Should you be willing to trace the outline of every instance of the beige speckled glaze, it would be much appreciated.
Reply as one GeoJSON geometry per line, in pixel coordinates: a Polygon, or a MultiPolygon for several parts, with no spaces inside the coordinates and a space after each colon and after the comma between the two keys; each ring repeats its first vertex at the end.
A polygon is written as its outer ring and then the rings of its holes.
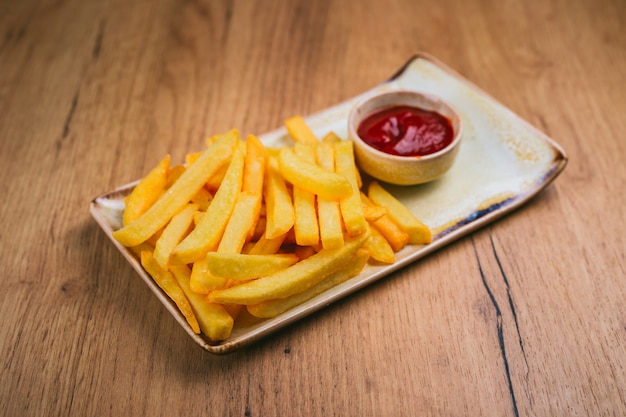
{"type": "MultiPolygon", "coordinates": [[[[245,315],[239,318],[229,339],[215,344],[210,343],[201,335],[195,335],[173,302],[166,296],[145,271],[129,249],[122,247],[110,234],[120,226],[124,206],[123,199],[132,191],[135,181],[98,197],[91,202],[90,210],[93,217],[143,280],[192,339],[205,350],[217,354],[224,354],[253,342],[306,316],[348,295],[433,252],[520,207],[552,182],[566,166],[567,160],[565,153],[558,144],[523,120],[483,91],[431,56],[421,53],[412,58],[389,80],[356,97],[306,118],[308,124],[319,138],[332,130],[343,139],[347,138],[347,120],[350,110],[361,100],[387,91],[404,90],[418,91],[441,97],[458,111],[463,123],[463,140],[453,165],[445,175],[429,183],[412,186],[390,186],[385,187],[435,232],[433,241],[430,245],[408,246],[397,254],[396,262],[391,265],[368,265],[361,274],[272,319],[264,320],[254,319],[245,315]]],[[[268,146],[277,147],[291,142],[284,127],[259,137],[268,146]]]]}
{"type": "Polygon", "coordinates": [[[450,169],[458,153],[463,131],[462,120],[454,108],[437,96],[408,90],[401,90],[387,92],[367,98],[357,103],[349,114],[348,121],[348,136],[353,141],[355,154],[359,168],[373,177],[391,184],[402,185],[414,185],[426,183],[438,178],[450,169]],[[410,157],[391,155],[380,151],[370,146],[359,137],[357,130],[362,120],[375,112],[398,105],[407,105],[437,112],[451,121],[454,134],[451,144],[445,148],[435,153],[420,157],[410,157]]]}

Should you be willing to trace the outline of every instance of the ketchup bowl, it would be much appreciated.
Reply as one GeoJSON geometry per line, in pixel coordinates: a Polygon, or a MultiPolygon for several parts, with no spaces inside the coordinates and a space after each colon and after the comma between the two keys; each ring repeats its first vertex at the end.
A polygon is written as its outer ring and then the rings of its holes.
{"type": "Polygon", "coordinates": [[[388,183],[399,185],[415,185],[433,181],[447,172],[452,165],[458,153],[463,130],[461,118],[455,109],[440,98],[432,95],[411,91],[400,90],[388,92],[367,98],[355,105],[348,116],[348,134],[353,143],[357,163],[364,172],[375,178],[388,183]]]}

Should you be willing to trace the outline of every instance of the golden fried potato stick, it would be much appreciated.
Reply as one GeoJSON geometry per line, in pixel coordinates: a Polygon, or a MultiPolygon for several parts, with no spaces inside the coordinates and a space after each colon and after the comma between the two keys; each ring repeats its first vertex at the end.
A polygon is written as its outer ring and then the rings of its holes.
{"type": "MultiPolygon", "coordinates": [[[[293,185],[293,197],[295,216],[294,230],[296,244],[303,246],[310,246],[319,243],[319,228],[315,194],[297,185],[293,185]]],[[[316,159],[315,154],[315,146],[310,144],[296,143],[294,147],[296,155],[314,164],[316,159]]]]}
{"type": "Polygon", "coordinates": [[[256,194],[246,191],[242,191],[238,197],[235,206],[229,219],[218,247],[217,251],[223,253],[240,253],[244,245],[255,220],[255,211],[261,200],[261,195],[256,194]]]}
{"type": "MultiPolygon", "coordinates": [[[[340,203],[334,200],[330,200],[322,196],[318,196],[317,202],[320,233],[320,238],[323,248],[328,249],[332,249],[337,248],[343,245],[344,241],[342,218],[340,208],[340,203]]],[[[326,171],[333,172],[335,169],[335,153],[332,143],[324,142],[318,145],[316,149],[316,159],[319,166],[326,171]]]]}
{"type": "Polygon", "coordinates": [[[156,242],[153,255],[158,264],[167,271],[170,257],[172,251],[187,234],[192,226],[194,213],[197,211],[199,206],[196,204],[189,204],[175,215],[165,228],[156,242]]]}
{"type": "Polygon", "coordinates": [[[181,175],[185,172],[186,168],[183,164],[179,164],[170,168],[169,171],[166,188],[168,189],[178,180],[181,175]]]}
{"type": "Polygon", "coordinates": [[[202,294],[195,293],[191,288],[189,284],[190,280],[190,273],[189,268],[185,265],[175,265],[171,267],[171,272],[184,292],[188,299],[199,324],[200,331],[212,342],[225,340],[230,336],[234,323],[234,319],[224,306],[217,304],[209,303],[202,294]]]}
{"type": "Polygon", "coordinates": [[[226,277],[238,282],[247,281],[265,276],[267,276],[289,267],[299,261],[299,257],[294,254],[281,254],[255,255],[236,253],[231,253],[209,252],[207,255],[207,266],[210,273],[219,277],[226,277]]]}
{"type": "MultiPolygon", "coordinates": [[[[343,176],[332,171],[326,170],[315,164],[297,155],[293,149],[285,147],[280,150],[279,157],[280,171],[286,180],[295,186],[302,188],[312,193],[330,200],[338,200],[349,196],[352,192],[352,188],[350,182],[343,176]]],[[[321,141],[318,146],[324,145],[321,141]]]]}
{"type": "Polygon", "coordinates": [[[263,194],[265,202],[266,214],[266,223],[265,238],[270,239],[278,237],[286,233],[293,227],[295,220],[295,214],[292,199],[284,179],[281,175],[278,169],[278,163],[274,155],[268,155],[265,173],[264,188],[263,194]]]}
{"type": "Polygon", "coordinates": [[[340,137],[333,132],[332,131],[328,133],[322,138],[322,142],[324,142],[337,143],[342,141],[340,137]]]}
{"type": "MultiPolygon", "coordinates": [[[[247,192],[243,192],[237,197],[237,202],[231,214],[217,249],[218,253],[236,254],[241,252],[249,232],[253,219],[253,211],[260,196],[247,192]]],[[[218,276],[212,273],[206,256],[194,262],[190,280],[192,289],[199,293],[206,294],[211,290],[223,288],[227,286],[230,278],[226,275],[218,276]]],[[[216,252],[208,252],[209,255],[216,252]]]]}
{"type": "Polygon", "coordinates": [[[141,263],[143,267],[154,280],[161,289],[172,299],[186,319],[188,323],[196,334],[200,333],[199,324],[187,297],[175,278],[170,272],[160,267],[150,251],[141,251],[141,263]]]}
{"type": "Polygon", "coordinates": [[[322,281],[306,290],[289,297],[271,300],[246,306],[251,315],[260,318],[273,318],[296,306],[297,306],[355,276],[361,272],[369,258],[369,252],[360,248],[344,267],[333,273],[322,281]]]}
{"type": "Polygon", "coordinates": [[[373,202],[388,209],[389,215],[397,225],[409,234],[409,244],[426,244],[432,242],[432,231],[423,223],[403,204],[377,182],[372,182],[368,188],[368,196],[373,202]]]}
{"type": "Polygon", "coordinates": [[[370,204],[363,203],[362,206],[363,212],[365,219],[369,222],[373,222],[379,219],[388,213],[388,211],[386,208],[370,204]]]}
{"type": "Polygon", "coordinates": [[[280,249],[287,236],[287,233],[285,233],[269,240],[264,234],[259,239],[253,246],[249,251],[248,254],[254,255],[269,254],[276,254],[280,249]]]}
{"type": "Polygon", "coordinates": [[[223,138],[210,148],[195,162],[193,166],[186,170],[180,177],[148,210],[137,219],[120,229],[113,232],[113,237],[126,247],[136,246],[148,239],[164,226],[177,213],[183,208],[205,183],[207,179],[230,157],[237,142],[237,136],[232,134],[226,134],[223,138]]]}
{"type": "Polygon", "coordinates": [[[190,286],[193,291],[200,294],[207,294],[213,290],[225,288],[229,282],[229,278],[216,276],[210,273],[208,267],[207,256],[193,262],[190,279],[190,286]]]}
{"type": "Polygon", "coordinates": [[[352,189],[352,194],[347,197],[340,200],[340,204],[341,212],[347,233],[351,236],[356,236],[364,233],[367,229],[367,223],[363,211],[361,199],[359,193],[359,183],[353,150],[353,145],[351,141],[340,141],[333,143],[335,154],[335,169],[337,173],[347,178],[351,185],[352,189]]]}
{"type": "Polygon", "coordinates": [[[167,185],[171,157],[167,154],[135,187],[125,201],[126,206],[123,215],[123,225],[126,226],[138,218],[150,208],[159,198],[165,190],[167,185]]]}
{"type": "Polygon", "coordinates": [[[200,210],[204,212],[207,210],[213,197],[207,189],[203,187],[191,198],[191,202],[198,204],[200,210]]]}
{"type": "Polygon", "coordinates": [[[376,227],[370,227],[370,238],[364,243],[363,248],[369,251],[371,258],[382,263],[391,264],[395,262],[395,254],[392,247],[388,241],[376,227]]]}
{"type": "Polygon", "coordinates": [[[190,153],[185,156],[185,165],[188,167],[192,166],[195,162],[202,154],[202,152],[192,152],[194,153],[190,153]]]}
{"type": "Polygon", "coordinates": [[[265,148],[262,142],[254,135],[248,135],[246,142],[246,147],[244,169],[242,191],[251,193],[259,196],[257,204],[253,209],[252,218],[253,216],[253,225],[250,231],[249,237],[253,236],[260,217],[262,204],[263,182],[265,174],[265,168],[266,164],[265,160],[266,156],[265,148]]]}
{"type": "MultiPolygon", "coordinates": [[[[381,217],[374,221],[370,222],[371,226],[380,232],[390,244],[394,252],[397,252],[404,248],[409,242],[409,234],[397,225],[388,214],[381,215],[381,217]]],[[[364,193],[361,193],[361,198],[364,204],[374,206],[376,204],[368,198],[364,193]]]]}
{"type": "Polygon", "coordinates": [[[296,142],[303,143],[309,143],[314,144],[320,141],[318,139],[314,134],[303,118],[299,115],[295,115],[285,120],[284,122],[289,134],[296,142]]]}
{"type": "Polygon", "coordinates": [[[367,238],[367,234],[347,241],[344,245],[337,249],[323,249],[310,257],[299,262],[288,268],[271,275],[229,287],[225,289],[212,291],[207,297],[210,302],[229,304],[239,304],[246,305],[255,304],[272,299],[287,297],[306,290],[319,282],[340,268],[353,257],[356,252],[363,244],[367,238]]]}
{"type": "MultiPolygon", "coordinates": [[[[207,210],[191,233],[172,251],[172,258],[175,262],[187,264],[194,262],[204,257],[206,253],[217,248],[241,190],[244,159],[238,147],[236,147],[224,179],[207,210]]],[[[199,164],[199,159],[193,167],[199,164]]]]}

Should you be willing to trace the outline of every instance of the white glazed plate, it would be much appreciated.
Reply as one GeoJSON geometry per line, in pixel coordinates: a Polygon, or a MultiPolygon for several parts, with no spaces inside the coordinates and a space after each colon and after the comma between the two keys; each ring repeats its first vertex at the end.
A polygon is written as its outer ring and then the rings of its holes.
{"type": "MultiPolygon", "coordinates": [[[[194,341],[204,349],[214,354],[224,354],[255,341],[332,303],[439,249],[521,206],[553,181],[567,165],[567,156],[559,145],[477,87],[431,56],[421,53],[414,57],[389,80],[357,97],[305,118],[312,130],[320,137],[332,130],[342,138],[347,138],[347,116],[355,102],[373,94],[396,89],[415,90],[439,96],[454,106],[461,115],[464,125],[464,136],[458,156],[452,168],[442,177],[428,184],[407,187],[384,185],[419,218],[434,231],[434,241],[429,245],[409,246],[398,253],[396,264],[379,266],[368,265],[361,274],[273,319],[260,320],[245,316],[237,321],[229,339],[215,344],[209,343],[204,337],[193,332],[176,306],[153,281],[130,251],[112,238],[112,232],[121,227],[124,197],[130,194],[137,181],[97,197],[91,202],[90,211],[94,218],[144,281],[194,341]]],[[[291,143],[284,127],[259,137],[268,147],[276,147],[291,143]]]]}

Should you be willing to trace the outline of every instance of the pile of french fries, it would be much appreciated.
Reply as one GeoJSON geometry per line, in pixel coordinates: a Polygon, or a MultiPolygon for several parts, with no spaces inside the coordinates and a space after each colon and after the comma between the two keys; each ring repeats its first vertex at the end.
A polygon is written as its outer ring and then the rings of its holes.
{"type": "Polygon", "coordinates": [[[187,155],[185,164],[171,166],[170,155],[166,157],[139,182],[125,201],[123,227],[113,232],[113,237],[136,254],[145,270],[178,307],[195,333],[215,342],[227,339],[242,308],[259,319],[274,317],[359,274],[368,262],[389,264],[395,262],[395,253],[409,244],[426,244],[432,241],[432,232],[399,201],[376,181],[364,184],[355,162],[351,141],[340,140],[332,131],[319,140],[299,115],[284,121],[294,145],[278,149],[268,148],[253,134],[242,140],[236,129],[207,139],[207,150],[187,155]]]}

